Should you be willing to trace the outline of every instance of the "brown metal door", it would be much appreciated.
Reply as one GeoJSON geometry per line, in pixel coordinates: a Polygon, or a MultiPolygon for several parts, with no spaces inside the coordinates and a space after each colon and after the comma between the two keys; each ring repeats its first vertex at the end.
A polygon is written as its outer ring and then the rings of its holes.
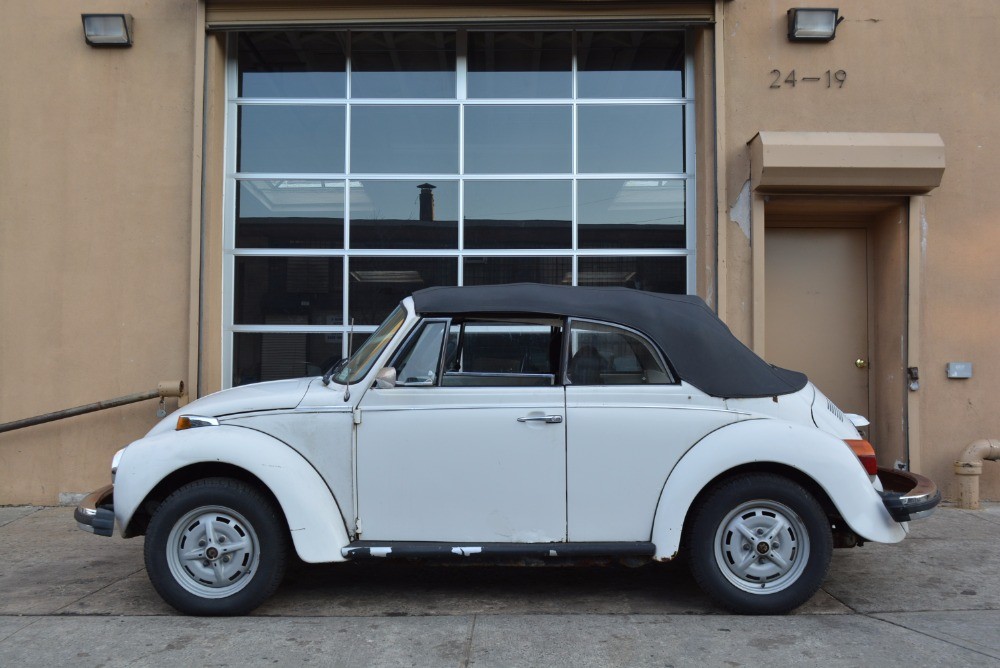
{"type": "Polygon", "coordinates": [[[856,413],[872,418],[869,407],[869,342],[867,230],[862,228],[767,228],[765,246],[765,311],[765,356],[772,364],[805,372],[812,381],[845,412],[856,413]]]}

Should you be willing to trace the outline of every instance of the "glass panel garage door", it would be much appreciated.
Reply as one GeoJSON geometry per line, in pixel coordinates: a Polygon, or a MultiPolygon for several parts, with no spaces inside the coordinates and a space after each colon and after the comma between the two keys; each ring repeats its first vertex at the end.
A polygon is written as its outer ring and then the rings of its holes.
{"type": "Polygon", "coordinates": [[[694,160],[691,62],[683,30],[587,29],[572,30],[316,30],[234,33],[229,44],[226,191],[224,378],[226,385],[317,374],[361,342],[404,296],[425,287],[530,281],[555,284],[622,286],[669,293],[694,292],[694,160]]]}

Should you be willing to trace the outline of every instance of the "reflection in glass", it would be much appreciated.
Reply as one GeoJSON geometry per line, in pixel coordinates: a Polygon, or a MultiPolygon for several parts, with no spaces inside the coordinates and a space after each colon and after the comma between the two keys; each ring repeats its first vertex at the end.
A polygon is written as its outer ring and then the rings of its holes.
{"type": "Polygon", "coordinates": [[[396,358],[394,364],[397,375],[396,386],[433,386],[439,382],[438,373],[447,322],[442,321],[426,322],[420,332],[401,356],[396,358]]]}
{"type": "Polygon", "coordinates": [[[458,173],[458,108],[445,106],[369,106],[361,105],[352,107],[351,130],[351,171],[355,173],[404,173],[427,174],[458,173]]]}
{"type": "Polygon", "coordinates": [[[684,36],[682,32],[608,31],[606,32],[578,32],[578,62],[577,89],[579,98],[675,98],[683,96],[682,76],[685,58],[684,36]]]}
{"type": "Polygon", "coordinates": [[[684,136],[683,107],[679,105],[591,105],[578,107],[578,168],[581,173],[624,173],[628,172],[649,173],[657,172],[680,173],[684,171],[684,136]]]}
{"type": "Polygon", "coordinates": [[[686,293],[686,257],[581,257],[578,260],[578,286],[617,286],[662,293],[681,294],[686,293]]]}
{"type": "Polygon", "coordinates": [[[233,334],[233,368],[232,385],[236,386],[256,382],[321,375],[342,357],[342,335],[338,333],[309,334],[305,333],[251,333],[239,332],[233,334]]]}
{"type": "Polygon", "coordinates": [[[473,257],[465,256],[463,285],[484,285],[527,282],[549,284],[568,284],[566,277],[571,275],[571,258],[567,257],[473,257]]]}
{"type": "Polygon", "coordinates": [[[239,182],[237,193],[236,248],[343,248],[343,236],[344,180],[277,180],[245,180],[239,182]]]}
{"type": "Polygon", "coordinates": [[[264,31],[239,33],[238,71],[239,96],[244,97],[325,98],[346,98],[346,32],[306,31],[264,31]]]}
{"type": "Polygon", "coordinates": [[[409,248],[458,248],[458,182],[436,180],[432,183],[415,180],[400,181],[364,180],[351,182],[350,200],[351,224],[351,247],[396,249],[409,248]]]}
{"type": "Polygon", "coordinates": [[[567,248],[571,247],[572,191],[570,182],[561,180],[513,180],[509,181],[465,181],[464,244],[466,248],[567,248]]]}
{"type": "Polygon", "coordinates": [[[354,319],[356,325],[370,325],[379,323],[407,296],[418,290],[429,287],[457,284],[457,262],[455,258],[379,257],[352,257],[349,263],[349,317],[354,319]]]}
{"type": "Polygon", "coordinates": [[[341,106],[244,105],[240,107],[239,122],[238,171],[244,172],[325,173],[340,173],[344,171],[345,146],[345,108],[341,106]]]}
{"type": "Polygon", "coordinates": [[[569,361],[567,367],[567,378],[573,385],[621,385],[664,384],[672,382],[672,378],[656,351],[647,339],[619,327],[582,321],[574,321],[569,339],[569,361]]]}
{"type": "MultiPolygon", "coordinates": [[[[463,378],[447,375],[447,371],[463,373],[496,374],[554,374],[558,372],[561,347],[561,328],[531,323],[466,320],[464,327],[452,326],[450,333],[449,349],[454,350],[454,357],[446,360],[446,373],[442,384],[472,386],[479,384],[513,383],[514,379],[492,379],[491,383],[486,383],[484,378],[463,378]]],[[[555,378],[538,378],[539,384],[554,384],[555,378]]]]}
{"type": "Polygon", "coordinates": [[[343,319],[343,259],[338,257],[259,257],[237,256],[235,260],[235,271],[233,316],[235,324],[293,325],[343,325],[343,319]]]}
{"type": "Polygon", "coordinates": [[[685,197],[684,182],[677,180],[659,180],[630,179],[626,180],[579,180],[577,188],[578,242],[580,248],[684,248],[686,244],[685,231],[685,197]]]}
{"type": "Polygon", "coordinates": [[[363,378],[388,344],[396,334],[406,319],[406,309],[401,305],[396,307],[379,327],[359,345],[353,323],[348,331],[347,340],[350,357],[333,377],[334,382],[344,385],[355,383],[363,378]]]}
{"type": "Polygon", "coordinates": [[[352,32],[351,96],[355,98],[454,98],[456,94],[456,73],[455,32],[352,32]]]}
{"type": "MultiPolygon", "coordinates": [[[[478,285],[528,281],[556,284],[623,285],[665,292],[686,291],[686,257],[640,257],[642,249],[685,249],[685,180],[661,178],[684,174],[684,31],[549,30],[502,30],[270,30],[243,32],[236,37],[235,71],[238,100],[235,194],[235,249],[263,249],[282,258],[235,255],[232,278],[232,323],[238,329],[317,327],[343,329],[352,317],[356,322],[353,348],[359,348],[378,322],[413,291],[436,285],[478,285]],[[293,249],[328,249],[351,257],[298,257],[293,249]],[[469,41],[458,80],[457,40],[460,35],[469,41]],[[407,257],[357,257],[368,252],[384,256],[403,251],[407,257]],[[459,105],[458,89],[469,99],[459,105]]],[[[347,347],[347,334],[253,333],[233,333],[233,384],[318,373],[347,347]]]]}
{"type": "Polygon", "coordinates": [[[352,355],[359,351],[364,344],[368,341],[372,334],[371,332],[360,332],[356,330],[352,334],[348,333],[345,337],[348,341],[349,355],[352,355]]]}
{"type": "Polygon", "coordinates": [[[468,37],[469,50],[468,59],[467,92],[469,98],[569,98],[572,93],[571,69],[572,63],[571,32],[469,32],[468,37]]]}
{"type": "Polygon", "coordinates": [[[563,173],[571,171],[571,110],[569,106],[556,105],[540,106],[468,106],[465,111],[465,171],[471,174],[563,173]]]}

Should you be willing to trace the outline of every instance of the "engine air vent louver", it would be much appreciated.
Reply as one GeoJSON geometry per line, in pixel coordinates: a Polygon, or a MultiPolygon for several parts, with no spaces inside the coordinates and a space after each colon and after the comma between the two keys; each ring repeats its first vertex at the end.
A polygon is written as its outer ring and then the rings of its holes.
{"type": "Polygon", "coordinates": [[[833,414],[839,418],[842,422],[846,422],[844,413],[835,405],[834,405],[832,401],[828,399],[827,401],[828,405],[828,410],[833,414]]]}

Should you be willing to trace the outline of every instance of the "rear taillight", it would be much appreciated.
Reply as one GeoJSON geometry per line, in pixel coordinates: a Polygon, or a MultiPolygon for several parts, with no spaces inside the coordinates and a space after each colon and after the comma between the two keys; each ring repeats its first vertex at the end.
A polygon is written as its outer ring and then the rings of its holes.
{"type": "Polygon", "coordinates": [[[876,455],[873,446],[866,440],[859,439],[855,440],[845,440],[858,459],[868,475],[872,476],[877,475],[877,468],[876,455]]]}

